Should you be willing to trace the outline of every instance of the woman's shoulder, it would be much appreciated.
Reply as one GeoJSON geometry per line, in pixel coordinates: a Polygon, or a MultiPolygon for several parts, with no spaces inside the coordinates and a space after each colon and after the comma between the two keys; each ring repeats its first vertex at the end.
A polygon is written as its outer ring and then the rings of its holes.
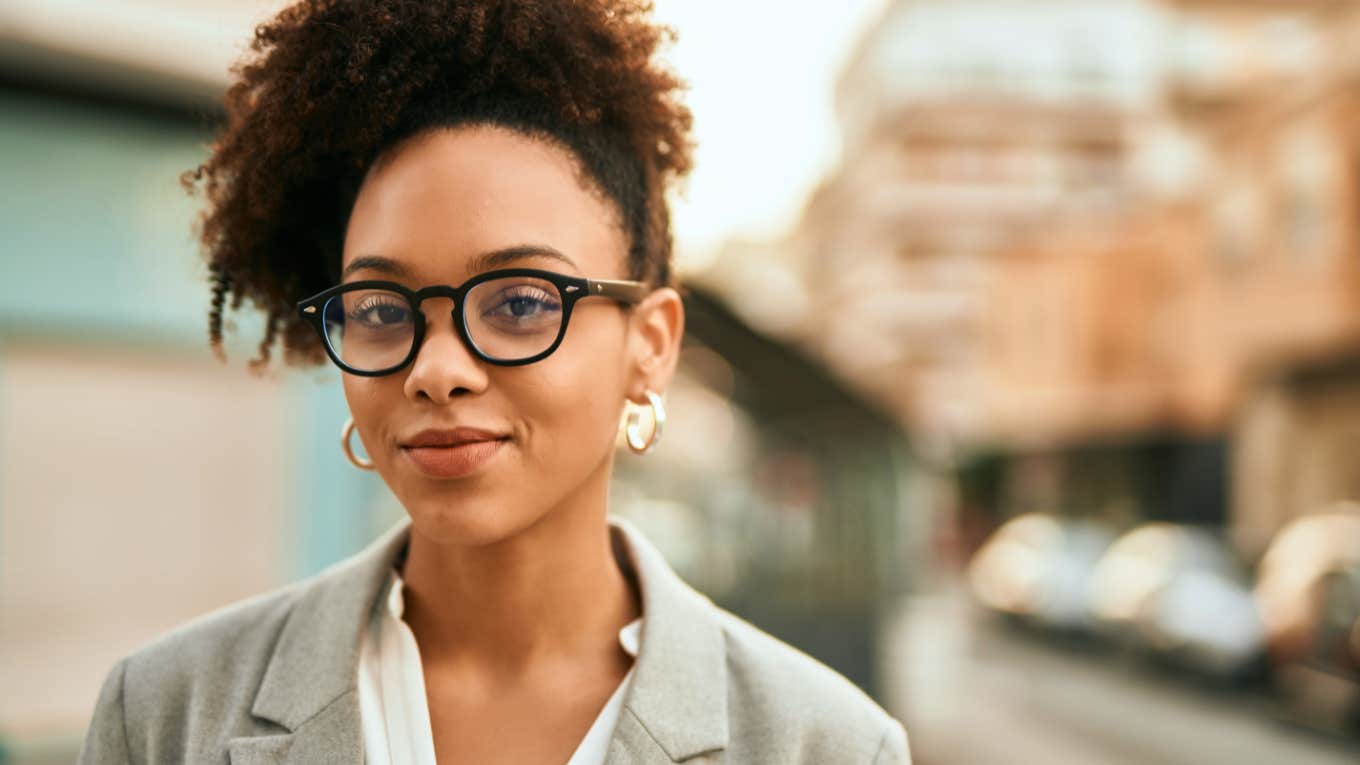
{"type": "Polygon", "coordinates": [[[858,750],[864,763],[909,763],[906,735],[902,725],[852,681],[820,661],[723,608],[714,606],[727,646],[728,692],[734,714],[757,715],[763,719],[745,721],[748,729],[765,730],[796,748],[831,747],[838,749],[835,760],[840,762],[849,749],[858,750]]]}
{"type": "Polygon", "coordinates": [[[316,639],[322,635],[337,641],[354,633],[382,581],[394,549],[402,540],[400,525],[373,541],[368,547],[305,578],[217,608],[168,630],[122,660],[130,692],[134,681],[149,689],[163,690],[214,683],[218,695],[246,682],[257,685],[287,629],[298,632],[301,641],[310,641],[313,655],[323,647],[316,639]]]}
{"type": "Polygon", "coordinates": [[[302,581],[225,605],[164,632],[116,662],[104,679],[78,762],[83,763],[134,761],[183,761],[204,739],[219,742],[249,730],[249,709],[254,690],[265,670],[273,646],[288,619],[298,595],[310,582],[302,581]]]}
{"type": "Polygon", "coordinates": [[[140,692],[156,697],[163,703],[175,704],[174,697],[182,694],[190,697],[200,686],[211,685],[220,693],[222,684],[234,678],[251,677],[261,671],[298,597],[314,581],[310,578],[227,604],[180,624],[148,641],[121,661],[125,681],[124,695],[131,699],[140,692]]]}
{"type": "Polygon", "coordinates": [[[108,674],[101,689],[80,762],[103,762],[101,752],[124,752],[146,761],[200,761],[206,752],[221,753],[239,737],[247,747],[249,738],[284,728],[297,729],[353,685],[348,670],[357,651],[361,625],[386,577],[393,553],[405,539],[400,524],[361,551],[309,577],[221,607],[169,630],[118,661],[108,674]]]}

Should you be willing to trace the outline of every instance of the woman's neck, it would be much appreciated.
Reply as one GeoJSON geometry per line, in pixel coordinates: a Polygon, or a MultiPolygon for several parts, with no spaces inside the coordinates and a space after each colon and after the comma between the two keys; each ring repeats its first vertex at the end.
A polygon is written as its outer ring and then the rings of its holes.
{"type": "Polygon", "coordinates": [[[405,619],[416,636],[423,661],[447,666],[460,665],[479,672],[516,674],[533,662],[566,658],[587,660],[618,651],[617,630],[642,614],[639,593],[615,560],[607,520],[608,474],[599,489],[584,492],[545,514],[531,526],[497,543],[477,546],[440,545],[422,538],[413,527],[402,573],[405,585],[405,619]]]}

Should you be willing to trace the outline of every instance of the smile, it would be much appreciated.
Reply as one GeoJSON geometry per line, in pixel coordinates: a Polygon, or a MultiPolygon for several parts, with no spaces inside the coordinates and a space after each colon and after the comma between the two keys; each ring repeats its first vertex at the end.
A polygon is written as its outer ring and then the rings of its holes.
{"type": "Polygon", "coordinates": [[[422,472],[432,477],[441,478],[457,478],[470,475],[478,470],[496,456],[509,439],[501,438],[465,442],[454,445],[442,446],[402,446],[402,453],[422,472]]]}

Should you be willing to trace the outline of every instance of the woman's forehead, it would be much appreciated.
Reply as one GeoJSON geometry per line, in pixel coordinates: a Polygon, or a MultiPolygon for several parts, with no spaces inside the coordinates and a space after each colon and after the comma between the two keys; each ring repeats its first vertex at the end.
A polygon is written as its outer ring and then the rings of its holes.
{"type": "Polygon", "coordinates": [[[626,238],[610,203],[582,184],[574,159],[567,150],[546,141],[496,127],[468,126],[424,134],[397,147],[369,172],[357,196],[346,231],[343,268],[360,257],[378,256],[396,261],[415,274],[447,280],[532,259],[534,265],[594,276],[617,275],[627,254],[626,238]]]}

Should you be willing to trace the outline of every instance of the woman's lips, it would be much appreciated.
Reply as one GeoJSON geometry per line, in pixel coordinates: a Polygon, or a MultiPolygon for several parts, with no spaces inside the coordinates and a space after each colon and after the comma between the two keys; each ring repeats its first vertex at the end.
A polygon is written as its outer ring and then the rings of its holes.
{"type": "Polygon", "coordinates": [[[418,469],[429,476],[441,478],[454,478],[466,476],[476,471],[495,456],[509,439],[500,439],[472,441],[450,446],[403,447],[402,451],[415,465],[418,469]]]}

